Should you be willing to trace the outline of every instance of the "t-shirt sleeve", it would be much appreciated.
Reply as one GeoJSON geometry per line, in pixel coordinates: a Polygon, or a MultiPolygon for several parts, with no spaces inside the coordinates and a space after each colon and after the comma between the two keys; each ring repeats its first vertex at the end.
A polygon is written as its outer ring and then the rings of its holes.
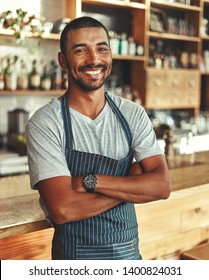
{"type": "Polygon", "coordinates": [[[39,119],[34,122],[31,119],[28,123],[26,127],[27,151],[28,157],[29,171],[31,187],[36,190],[36,185],[39,181],[50,178],[60,176],[70,176],[70,172],[68,168],[65,156],[65,146],[63,142],[63,135],[61,138],[59,134],[61,133],[57,126],[52,123],[55,123],[45,116],[40,116],[39,119]]]}
{"type": "Polygon", "coordinates": [[[132,144],[133,153],[134,157],[138,162],[148,157],[161,154],[163,155],[164,153],[157,140],[156,137],[152,124],[144,108],[140,107],[140,108],[135,110],[135,114],[133,116],[133,120],[130,125],[132,126],[133,139],[132,144]]]}

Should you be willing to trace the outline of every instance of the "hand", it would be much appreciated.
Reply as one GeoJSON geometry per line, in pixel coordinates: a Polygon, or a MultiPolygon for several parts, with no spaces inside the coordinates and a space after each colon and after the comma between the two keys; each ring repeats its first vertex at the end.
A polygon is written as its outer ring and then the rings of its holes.
{"type": "Polygon", "coordinates": [[[134,162],[130,167],[128,173],[129,176],[139,175],[143,173],[143,169],[142,168],[138,162],[134,162]]]}

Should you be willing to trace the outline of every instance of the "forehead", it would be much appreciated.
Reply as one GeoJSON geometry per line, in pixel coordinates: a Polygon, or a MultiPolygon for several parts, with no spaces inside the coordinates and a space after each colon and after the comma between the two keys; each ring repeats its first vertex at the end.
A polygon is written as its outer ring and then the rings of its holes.
{"type": "Polygon", "coordinates": [[[76,30],[71,30],[68,34],[68,45],[81,44],[96,44],[102,42],[107,42],[108,44],[108,38],[106,32],[103,28],[92,27],[88,28],[83,28],[76,30]]]}

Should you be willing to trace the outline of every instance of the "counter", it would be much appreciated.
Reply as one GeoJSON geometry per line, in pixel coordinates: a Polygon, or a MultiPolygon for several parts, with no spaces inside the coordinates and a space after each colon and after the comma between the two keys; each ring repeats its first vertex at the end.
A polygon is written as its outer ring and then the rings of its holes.
{"type": "Polygon", "coordinates": [[[38,192],[30,189],[30,183],[28,174],[5,177],[0,178],[0,238],[22,234],[41,229],[48,228],[49,226],[41,209],[39,205],[39,196],[38,192]]]}
{"type": "MultiPolygon", "coordinates": [[[[29,186],[29,177],[28,173],[23,175],[13,176],[0,178],[0,239],[5,239],[11,236],[16,236],[49,228],[51,227],[46,221],[43,213],[40,208],[38,200],[39,196],[37,191],[31,190],[29,186]]],[[[150,202],[152,203],[136,205],[137,215],[139,215],[139,228],[141,221],[141,215],[147,215],[144,209],[150,209],[159,205],[163,205],[166,210],[170,203],[172,204],[175,200],[185,198],[189,193],[189,196],[196,196],[196,194],[201,193],[205,196],[204,193],[209,194],[209,151],[205,152],[201,152],[189,155],[179,155],[171,158],[167,158],[172,185],[172,191],[171,196],[168,200],[164,201],[150,202]]],[[[209,215],[209,209],[206,209],[205,217],[209,215]]],[[[155,257],[147,253],[150,259],[155,257]]],[[[154,237],[156,233],[151,232],[154,237]]],[[[142,240],[146,239],[148,243],[147,238],[143,237],[142,240]]],[[[209,221],[208,223],[208,229],[209,227],[209,221]]],[[[197,209],[196,211],[201,211],[197,209]]]]}

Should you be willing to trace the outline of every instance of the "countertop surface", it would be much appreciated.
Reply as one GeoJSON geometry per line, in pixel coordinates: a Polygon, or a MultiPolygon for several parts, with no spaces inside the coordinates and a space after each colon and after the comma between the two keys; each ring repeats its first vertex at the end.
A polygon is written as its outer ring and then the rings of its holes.
{"type": "MultiPolygon", "coordinates": [[[[46,221],[43,213],[39,205],[39,197],[38,192],[30,189],[29,174],[21,174],[23,175],[12,176],[0,178],[0,238],[3,238],[14,235],[22,234],[50,227],[50,226],[46,221]]],[[[202,185],[209,183],[209,151],[186,155],[180,155],[170,158],[168,156],[167,160],[171,177],[172,188],[172,192],[202,185]]]]}

